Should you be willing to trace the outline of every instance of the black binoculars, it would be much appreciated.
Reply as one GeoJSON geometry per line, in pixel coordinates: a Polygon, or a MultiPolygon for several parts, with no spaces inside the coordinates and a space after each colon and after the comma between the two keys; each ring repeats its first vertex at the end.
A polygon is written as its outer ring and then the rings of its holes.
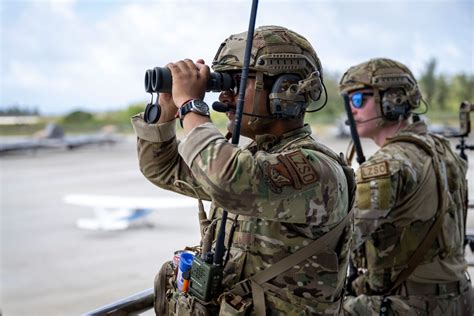
{"type": "MultiPolygon", "coordinates": [[[[171,72],[168,68],[164,67],[155,67],[154,69],[150,69],[146,70],[144,82],[145,86],[145,91],[149,93],[157,92],[157,93],[161,92],[170,93],[172,89],[172,77],[171,72]]],[[[211,72],[207,85],[206,90],[208,92],[215,92],[226,91],[234,88],[235,84],[234,80],[230,74],[218,72],[211,72]]]]}

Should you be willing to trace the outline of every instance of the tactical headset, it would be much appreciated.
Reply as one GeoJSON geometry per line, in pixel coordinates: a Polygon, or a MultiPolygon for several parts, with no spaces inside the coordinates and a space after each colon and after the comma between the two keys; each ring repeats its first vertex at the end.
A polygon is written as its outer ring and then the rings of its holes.
{"type": "Polygon", "coordinates": [[[381,106],[382,114],[385,119],[389,121],[397,121],[401,119],[407,119],[411,112],[411,106],[407,96],[403,93],[405,92],[401,89],[392,89],[396,91],[391,90],[385,91],[381,91],[382,98],[381,99],[381,106]]]}
{"type": "Polygon", "coordinates": [[[389,121],[397,121],[401,119],[406,119],[410,116],[412,109],[418,107],[421,97],[421,93],[415,81],[414,83],[408,75],[399,75],[398,76],[394,76],[379,78],[374,78],[375,82],[380,81],[389,81],[381,84],[383,86],[390,86],[385,90],[375,87],[374,88],[375,92],[379,94],[381,110],[383,118],[389,121]]]}
{"type": "Polygon", "coordinates": [[[309,103],[310,99],[314,101],[319,99],[321,94],[322,81],[319,72],[313,72],[308,79],[301,80],[300,76],[295,74],[283,74],[278,76],[270,90],[269,99],[269,111],[272,117],[281,118],[294,118],[301,117],[304,113],[309,103]],[[315,91],[314,87],[320,87],[315,91]]]}

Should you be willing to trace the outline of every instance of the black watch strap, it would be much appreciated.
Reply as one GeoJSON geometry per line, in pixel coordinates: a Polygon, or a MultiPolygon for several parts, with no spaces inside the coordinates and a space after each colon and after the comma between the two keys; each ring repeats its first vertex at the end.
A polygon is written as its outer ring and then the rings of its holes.
{"type": "Polygon", "coordinates": [[[202,101],[197,99],[193,99],[188,101],[181,106],[178,111],[179,118],[180,120],[181,126],[183,126],[182,121],[185,115],[191,112],[197,113],[197,114],[205,116],[210,117],[209,107],[206,103],[202,101]]]}

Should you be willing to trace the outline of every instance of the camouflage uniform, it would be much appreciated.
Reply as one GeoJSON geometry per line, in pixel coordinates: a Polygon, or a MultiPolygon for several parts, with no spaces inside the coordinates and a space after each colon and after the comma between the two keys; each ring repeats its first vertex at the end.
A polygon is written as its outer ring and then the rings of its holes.
{"type": "MultiPolygon", "coordinates": [[[[183,140],[176,140],[174,121],[158,124],[146,124],[142,114],[133,117],[132,122],[138,138],[138,150],[141,172],[153,183],[162,188],[195,197],[195,193],[187,187],[174,182],[179,179],[196,187],[201,198],[212,201],[209,216],[211,220],[220,218],[224,209],[229,212],[227,224],[225,245],[232,238],[229,261],[224,266],[223,284],[226,289],[274,264],[328,232],[347,215],[350,201],[348,190],[348,180],[342,167],[344,160],[311,137],[311,129],[307,125],[278,137],[267,134],[257,136],[254,142],[243,149],[230,144],[212,123],[206,123],[194,128],[183,140]],[[235,233],[230,235],[232,223],[236,223],[235,233]]],[[[267,314],[281,315],[336,314],[340,309],[348,259],[349,227],[345,228],[341,235],[325,246],[325,252],[309,258],[278,276],[263,284],[267,314]]]]}
{"type": "MultiPolygon", "coordinates": [[[[392,138],[388,138],[383,146],[356,171],[357,187],[353,260],[359,271],[359,276],[352,284],[358,297],[347,297],[344,306],[345,314],[353,315],[471,315],[471,286],[467,273],[467,264],[464,258],[464,246],[465,220],[467,209],[467,163],[453,152],[448,141],[442,137],[428,133],[424,122],[415,122],[398,131],[392,138]],[[399,287],[393,288],[398,276],[406,267],[407,263],[425,237],[440,211],[442,199],[447,201],[447,210],[443,218],[441,229],[434,242],[415,269],[399,287]],[[442,193],[437,182],[440,177],[444,181],[442,193]],[[434,158],[429,152],[435,153],[434,158]]],[[[379,59],[356,66],[348,71],[341,81],[341,90],[346,92],[370,86],[371,79],[382,73],[395,77],[389,70],[391,61],[379,59]]]]}

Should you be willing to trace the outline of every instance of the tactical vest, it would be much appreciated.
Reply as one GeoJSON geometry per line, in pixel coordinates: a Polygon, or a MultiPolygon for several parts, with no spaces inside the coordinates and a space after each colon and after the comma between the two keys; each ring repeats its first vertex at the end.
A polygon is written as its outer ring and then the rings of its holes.
{"type": "MultiPolygon", "coordinates": [[[[348,259],[350,231],[348,224],[349,215],[340,223],[344,229],[338,228],[337,233],[335,228],[327,234],[331,235],[329,240],[310,240],[298,225],[291,224],[274,221],[264,221],[256,217],[245,216],[241,215],[237,216],[230,213],[227,222],[226,235],[226,245],[231,237],[230,259],[224,268],[223,284],[227,292],[241,297],[251,293],[257,315],[262,313],[257,306],[262,306],[262,299],[267,302],[266,307],[278,306],[282,310],[293,312],[308,310],[315,313],[336,313],[339,309],[343,294],[343,289],[348,259]],[[306,256],[311,257],[314,264],[323,268],[324,276],[311,275],[311,279],[321,277],[321,284],[328,284],[330,295],[321,295],[321,300],[306,299],[303,293],[299,296],[282,290],[288,280],[282,277],[294,266],[308,265],[306,256]],[[307,249],[298,255],[294,254],[298,249],[288,249],[293,255],[292,261],[283,263],[287,257],[267,268],[262,271],[255,268],[265,266],[260,258],[269,253],[268,245],[261,244],[255,236],[264,236],[270,240],[279,239],[281,230],[292,231],[292,243],[297,244],[312,244],[298,250],[307,249]],[[273,267],[280,265],[280,272],[275,277],[273,267]],[[260,291],[260,295],[255,296],[260,291]]],[[[340,165],[346,177],[349,195],[349,212],[352,208],[355,192],[354,174],[352,168],[348,166],[343,157],[339,157],[326,147],[313,140],[308,134],[292,141],[276,151],[296,149],[307,149],[320,152],[329,157],[340,165]]],[[[211,221],[220,218],[222,210],[216,209],[211,211],[211,221]]],[[[300,278],[303,285],[307,276],[292,275],[294,281],[300,278]]],[[[281,243],[288,243],[283,239],[281,243]]]]}
{"type": "MultiPolygon", "coordinates": [[[[269,248],[257,242],[255,236],[264,236],[270,239],[279,239],[281,230],[294,230],[292,240],[294,244],[303,244],[307,243],[308,238],[298,225],[291,224],[274,221],[263,221],[259,218],[240,215],[236,216],[230,213],[226,230],[232,239],[232,245],[230,249],[230,263],[224,269],[223,283],[228,291],[244,294],[243,288],[247,287],[247,291],[257,292],[255,288],[245,285],[246,280],[256,278],[263,279],[261,271],[255,271],[255,267],[261,267],[262,263],[255,254],[260,254],[264,256],[269,253],[269,248]]],[[[265,291],[265,298],[269,304],[278,306],[283,310],[296,311],[295,306],[301,306],[316,313],[337,313],[341,302],[348,258],[350,231],[349,226],[345,225],[347,229],[339,230],[337,237],[333,234],[331,240],[323,242],[325,246],[319,251],[320,256],[313,256],[317,264],[325,268],[324,281],[334,287],[332,296],[324,296],[320,301],[312,299],[307,301],[303,295],[297,296],[282,290],[286,281],[281,275],[271,280],[266,280],[262,286],[265,291]],[[280,297],[285,292],[286,297],[280,297]],[[321,257],[319,261],[315,257],[321,257]]],[[[352,209],[355,193],[354,171],[348,166],[343,157],[338,156],[329,149],[321,144],[316,143],[310,136],[306,135],[291,142],[276,151],[291,150],[294,144],[294,149],[307,149],[320,152],[329,157],[340,165],[346,176],[349,195],[349,206],[348,213],[352,209]]],[[[220,218],[220,211],[210,213],[213,218],[220,218]]],[[[304,265],[306,258],[300,257],[298,264],[304,265]]],[[[317,278],[322,276],[316,275],[312,276],[302,276],[302,283],[306,277],[317,278]]],[[[313,244],[313,249],[319,242],[319,238],[313,244]]],[[[285,239],[281,243],[288,243],[285,239]]],[[[296,252],[293,248],[290,252],[296,252]]]]}
{"type": "MultiPolygon", "coordinates": [[[[423,174],[411,197],[400,205],[396,206],[414,212],[423,204],[432,203],[437,206],[437,210],[432,220],[424,223],[414,222],[405,227],[399,227],[387,225],[381,231],[373,232],[368,232],[370,236],[364,244],[361,251],[356,252],[356,261],[359,268],[367,269],[368,282],[371,289],[385,293],[395,290],[421,264],[419,271],[427,275],[431,274],[433,280],[437,280],[436,271],[423,270],[423,265],[431,263],[437,256],[440,261],[458,262],[455,264],[448,264],[445,268],[451,270],[453,277],[461,279],[464,267],[458,263],[464,261],[463,257],[465,226],[467,211],[467,196],[466,163],[453,152],[448,141],[441,137],[433,134],[419,135],[412,133],[402,133],[387,140],[383,147],[392,144],[408,143],[415,146],[425,152],[429,156],[423,167],[423,174]],[[375,239],[377,234],[387,234],[387,239],[396,234],[388,231],[402,229],[398,242],[394,249],[390,249],[390,254],[380,252],[380,248],[375,239]],[[425,188],[437,188],[431,192],[425,188]]],[[[408,146],[402,149],[408,155],[417,156],[413,153],[418,149],[408,146]]],[[[358,178],[358,192],[369,182],[361,183],[358,178]]],[[[389,181],[389,179],[378,179],[372,181],[389,181]]],[[[384,218],[390,218],[390,209],[384,218]]],[[[380,200],[385,200],[391,197],[380,197],[380,200]]]]}

